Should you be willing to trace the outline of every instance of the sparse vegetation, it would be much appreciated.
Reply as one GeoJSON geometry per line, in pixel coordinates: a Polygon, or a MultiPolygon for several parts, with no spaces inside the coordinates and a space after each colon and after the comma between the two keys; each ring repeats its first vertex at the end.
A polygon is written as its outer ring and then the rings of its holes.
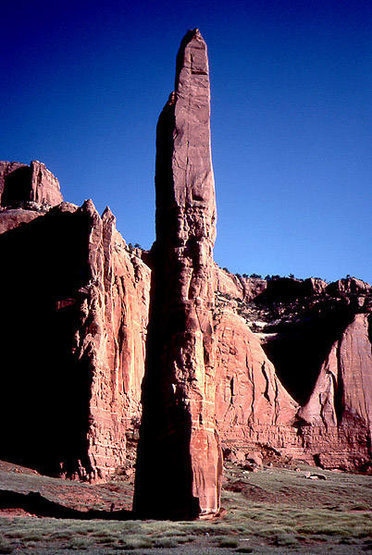
{"type": "MultiPolygon", "coordinates": [[[[302,465],[300,471],[280,468],[266,468],[254,473],[249,473],[227,462],[222,503],[227,511],[225,517],[214,521],[177,522],[159,521],[73,520],[46,518],[0,516],[0,553],[22,552],[51,553],[71,550],[85,552],[113,553],[123,551],[146,554],[159,549],[170,550],[178,548],[183,552],[200,553],[211,549],[218,554],[233,552],[238,553],[286,552],[321,553],[331,548],[337,553],[356,553],[370,549],[372,492],[370,488],[372,477],[322,471],[328,480],[313,481],[305,479],[310,467],[302,465]]],[[[30,486],[33,477],[40,485],[45,480],[53,484],[53,479],[36,476],[23,476],[30,486]]],[[[19,487],[22,476],[13,475],[19,487]]],[[[56,487],[60,485],[61,480],[55,480],[56,487]]],[[[80,486],[72,483],[71,488],[80,486]]]]}

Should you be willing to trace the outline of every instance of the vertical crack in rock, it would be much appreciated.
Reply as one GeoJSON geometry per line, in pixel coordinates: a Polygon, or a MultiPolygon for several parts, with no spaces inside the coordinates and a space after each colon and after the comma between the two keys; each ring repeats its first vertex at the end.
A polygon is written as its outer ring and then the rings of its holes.
{"type": "Polygon", "coordinates": [[[262,373],[264,377],[265,381],[265,390],[263,393],[264,397],[268,400],[267,401],[271,402],[269,394],[269,381],[268,377],[266,373],[265,366],[265,362],[263,362],[261,367],[262,373]]]}
{"type": "Polygon", "coordinates": [[[207,47],[198,29],[187,33],[182,42],[177,56],[175,92],[171,94],[159,118],[157,129],[156,192],[156,226],[157,238],[153,248],[153,268],[150,321],[148,333],[147,368],[143,386],[143,417],[138,456],[134,508],[139,514],[154,518],[185,518],[217,513],[219,509],[222,466],[219,442],[215,426],[215,401],[214,348],[212,314],[214,304],[213,259],[213,248],[216,232],[216,209],[210,138],[210,95],[207,47]]]}
{"type": "Polygon", "coordinates": [[[334,405],[335,419],[338,424],[341,422],[343,413],[345,408],[344,390],[344,386],[342,378],[342,371],[341,348],[341,341],[339,340],[336,345],[336,358],[337,364],[335,374],[337,377],[337,387],[334,391],[334,405]]]}

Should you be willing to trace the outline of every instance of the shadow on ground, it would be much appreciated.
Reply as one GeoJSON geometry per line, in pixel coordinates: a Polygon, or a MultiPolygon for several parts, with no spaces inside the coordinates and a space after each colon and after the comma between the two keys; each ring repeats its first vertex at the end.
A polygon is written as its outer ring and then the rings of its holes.
{"type": "Polygon", "coordinates": [[[7,490],[0,490],[0,509],[22,509],[28,513],[35,516],[42,517],[87,520],[95,519],[108,520],[135,520],[135,516],[133,512],[128,510],[110,511],[93,510],[83,511],[75,510],[54,502],[44,497],[38,492],[30,492],[25,494],[7,490]]]}

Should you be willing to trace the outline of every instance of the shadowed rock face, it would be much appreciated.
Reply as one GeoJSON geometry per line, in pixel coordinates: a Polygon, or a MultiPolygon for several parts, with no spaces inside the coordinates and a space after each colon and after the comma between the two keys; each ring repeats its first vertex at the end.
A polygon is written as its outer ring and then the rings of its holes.
{"type": "Polygon", "coordinates": [[[80,323],[76,295],[72,296],[89,277],[89,269],[87,263],[87,244],[84,240],[89,224],[86,215],[81,212],[75,215],[68,212],[50,213],[36,218],[32,222],[2,234],[0,238],[1,260],[8,270],[0,275],[2,317],[0,346],[2,355],[0,416],[2,440],[0,450],[0,457],[32,466],[54,475],[62,471],[70,475],[76,469],[78,459],[87,467],[88,394],[90,387],[90,378],[86,358],[79,359],[72,354],[73,335],[80,323]],[[58,300],[68,297],[73,305],[59,311],[57,307],[58,300]]]}
{"type": "Polygon", "coordinates": [[[0,162],[0,206],[16,208],[28,202],[53,206],[61,203],[63,199],[57,178],[48,170],[44,164],[37,161],[32,161],[30,166],[14,162],[0,162]]]}
{"type": "Polygon", "coordinates": [[[299,415],[306,423],[328,427],[339,425],[348,428],[355,433],[358,428],[366,428],[370,438],[372,429],[372,354],[369,336],[368,314],[356,314],[352,323],[348,326],[339,340],[334,343],[327,358],[323,364],[313,391],[307,404],[299,410],[299,415]]]}
{"type": "Polygon", "coordinates": [[[108,208],[100,218],[91,200],[80,208],[66,202],[54,208],[31,210],[20,208],[0,211],[0,250],[3,264],[8,270],[0,274],[0,296],[2,317],[0,339],[1,363],[0,418],[1,435],[0,458],[28,465],[48,474],[92,480],[104,478],[126,462],[126,433],[131,426],[131,420],[139,418],[140,386],[144,371],[144,338],[146,331],[149,300],[150,271],[140,259],[129,253],[123,240],[115,228],[115,219],[108,208]]]}
{"type": "Polygon", "coordinates": [[[309,309],[301,321],[287,322],[279,326],[274,324],[268,330],[273,330],[276,335],[268,340],[264,346],[264,350],[275,366],[277,374],[291,395],[301,404],[306,403],[313,389],[322,364],[335,340],[341,336],[344,330],[353,318],[351,307],[339,304],[334,306],[329,301],[321,313],[309,309]]]}
{"type": "Polygon", "coordinates": [[[176,91],[170,97],[160,116],[157,131],[156,194],[156,221],[157,239],[153,249],[152,300],[147,357],[147,372],[143,387],[143,417],[136,482],[135,511],[149,517],[178,518],[195,516],[200,513],[217,513],[220,504],[221,454],[214,421],[215,376],[214,371],[215,354],[212,313],[214,299],[213,282],[213,251],[216,217],[214,181],[211,159],[210,132],[210,98],[208,64],[206,45],[198,30],[187,33],[183,40],[177,58],[176,91]]]}

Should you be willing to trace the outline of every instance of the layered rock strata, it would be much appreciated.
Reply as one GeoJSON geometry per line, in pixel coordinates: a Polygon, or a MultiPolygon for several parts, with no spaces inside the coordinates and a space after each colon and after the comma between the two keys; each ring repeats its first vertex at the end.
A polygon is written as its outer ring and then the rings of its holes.
{"type": "Polygon", "coordinates": [[[153,248],[153,261],[152,301],[149,334],[147,372],[143,387],[143,420],[136,477],[135,510],[146,517],[181,518],[217,513],[219,509],[222,465],[220,447],[215,425],[215,350],[212,317],[214,299],[213,280],[213,248],[216,231],[216,210],[210,139],[210,94],[208,64],[206,45],[198,30],[188,32],[183,40],[177,58],[176,87],[159,118],[157,133],[156,192],[156,242],[153,248]]]}

